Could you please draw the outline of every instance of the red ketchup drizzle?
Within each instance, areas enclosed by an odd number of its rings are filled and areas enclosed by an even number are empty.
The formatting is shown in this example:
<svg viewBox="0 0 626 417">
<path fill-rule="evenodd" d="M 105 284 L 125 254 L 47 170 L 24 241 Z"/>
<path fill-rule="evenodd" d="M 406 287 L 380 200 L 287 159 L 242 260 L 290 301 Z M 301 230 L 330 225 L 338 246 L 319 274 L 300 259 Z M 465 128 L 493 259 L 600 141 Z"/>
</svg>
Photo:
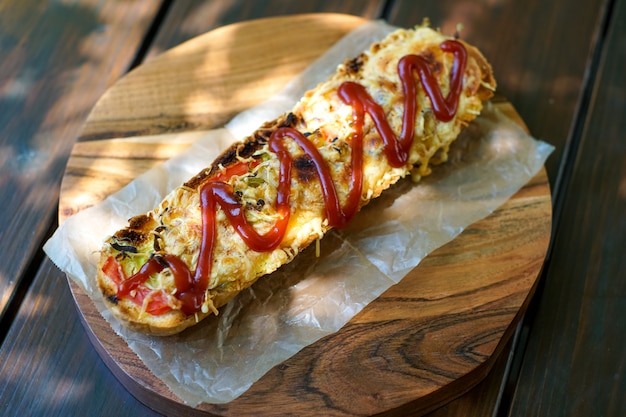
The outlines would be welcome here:
<svg viewBox="0 0 626 417">
<path fill-rule="evenodd" d="M 424 57 L 417 55 L 406 55 L 398 62 L 398 72 L 403 86 L 404 110 L 402 130 L 399 139 L 393 132 L 380 105 L 375 102 L 362 85 L 352 82 L 345 82 L 337 89 L 341 100 L 353 108 L 353 131 L 351 139 L 351 176 L 347 198 L 342 207 L 328 166 L 313 143 L 297 130 L 290 128 L 280 128 L 273 132 L 268 143 L 270 150 L 277 155 L 280 167 L 277 200 L 279 219 L 271 229 L 264 234 L 259 234 L 246 219 L 243 206 L 235 198 L 233 187 L 227 183 L 223 175 L 211 179 L 199 189 L 202 218 L 202 241 L 196 270 L 192 273 L 184 262 L 174 255 L 156 255 L 143 265 L 140 271 L 118 285 L 118 297 L 124 297 L 137 288 L 153 274 L 169 267 L 174 277 L 177 290 L 175 296 L 182 304 L 181 310 L 187 315 L 200 311 L 209 284 L 216 232 L 215 219 L 218 204 L 230 222 L 249 248 L 257 252 L 272 251 L 278 247 L 286 232 L 290 216 L 291 169 L 294 161 L 283 143 L 285 137 L 295 141 L 314 164 L 322 189 L 325 205 L 326 216 L 331 227 L 343 228 L 357 212 L 362 192 L 363 170 L 363 126 L 366 113 L 371 117 L 382 139 L 386 156 L 391 166 L 400 167 L 407 163 L 410 149 L 414 136 L 417 107 L 417 83 L 413 72 L 418 75 L 436 117 L 443 122 L 450 121 L 456 114 L 467 57 L 466 49 L 459 41 L 448 40 L 439 45 L 443 52 L 451 52 L 454 56 L 450 77 L 449 94 L 444 98 L 429 64 Z"/>
</svg>

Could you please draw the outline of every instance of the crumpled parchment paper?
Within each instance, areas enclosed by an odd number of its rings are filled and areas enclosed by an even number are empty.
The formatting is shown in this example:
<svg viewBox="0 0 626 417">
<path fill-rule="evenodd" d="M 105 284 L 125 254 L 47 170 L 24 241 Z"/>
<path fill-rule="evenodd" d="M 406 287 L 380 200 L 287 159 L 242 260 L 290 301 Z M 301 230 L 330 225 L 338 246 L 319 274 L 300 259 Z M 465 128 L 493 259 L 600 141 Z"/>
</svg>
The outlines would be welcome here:
<svg viewBox="0 0 626 417">
<path fill-rule="evenodd" d="M 200 403 L 225 403 L 237 398 L 270 369 L 324 336 L 337 331 L 357 313 L 388 288 L 398 282 L 429 253 L 453 239 L 472 223 L 490 214 L 538 172 L 553 149 L 550 145 L 534 139 L 490 105 L 453 146 L 448 163 L 435 169 L 433 174 L 418 184 L 405 180 L 393 187 L 359 213 L 347 229 L 330 232 L 321 242 L 321 256 L 316 258 L 314 248 L 303 252 L 291 263 L 259 281 L 222 309 L 219 316 L 208 319 L 179 335 L 162 338 L 132 332 L 119 324 L 107 309 L 95 282 L 98 251 L 106 237 L 125 225 L 130 217 L 150 210 L 157 205 L 165 194 L 201 170 L 235 139 L 243 138 L 262 123 L 291 108 L 304 92 L 332 73 L 338 63 L 357 54 L 395 29 L 381 21 L 367 23 L 349 34 L 278 94 L 267 102 L 241 114 L 223 128 L 212 131 L 181 154 L 143 175 L 96 206 L 83 210 L 63 223 L 44 247 L 48 257 L 89 295 L 103 316 L 152 372 L 186 403 L 194 407 Z"/>
</svg>

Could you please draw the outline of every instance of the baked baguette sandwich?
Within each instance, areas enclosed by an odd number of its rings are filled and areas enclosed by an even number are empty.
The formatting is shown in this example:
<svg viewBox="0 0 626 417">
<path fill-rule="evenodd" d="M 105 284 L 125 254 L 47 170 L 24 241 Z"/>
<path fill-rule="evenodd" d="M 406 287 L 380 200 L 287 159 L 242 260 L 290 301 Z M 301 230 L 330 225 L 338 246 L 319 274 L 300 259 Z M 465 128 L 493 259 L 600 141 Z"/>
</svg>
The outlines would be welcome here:
<svg viewBox="0 0 626 417">
<path fill-rule="evenodd" d="M 293 259 L 302 250 L 334 227 L 343 228 L 359 209 L 403 177 L 410 175 L 416 180 L 430 173 L 432 165 L 446 161 L 449 146 L 462 129 L 481 112 L 483 102 L 492 96 L 495 84 L 490 65 L 477 49 L 456 38 L 447 37 L 426 25 L 410 30 L 398 30 L 357 57 L 340 65 L 335 74 L 305 95 L 290 112 L 262 126 L 244 141 L 229 148 L 208 167 L 169 194 L 153 211 L 131 218 L 128 226 L 107 239 L 101 251 L 97 280 L 108 306 L 117 318 L 132 329 L 157 335 L 175 334 L 213 314 L 242 290 Z"/>
</svg>

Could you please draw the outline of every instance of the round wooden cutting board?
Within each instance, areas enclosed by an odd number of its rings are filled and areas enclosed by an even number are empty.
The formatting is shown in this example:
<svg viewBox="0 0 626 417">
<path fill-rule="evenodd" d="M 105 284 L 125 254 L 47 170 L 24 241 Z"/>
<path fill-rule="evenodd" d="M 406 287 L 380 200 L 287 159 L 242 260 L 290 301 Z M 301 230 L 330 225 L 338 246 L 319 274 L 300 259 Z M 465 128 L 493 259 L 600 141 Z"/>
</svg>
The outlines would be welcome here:
<svg viewBox="0 0 626 417">
<path fill-rule="evenodd" d="M 90 338 L 107 365 L 132 394 L 150 407 L 166 415 L 203 415 L 236 416 L 275 414 L 276 410 L 288 415 L 366 415 L 384 413 L 392 415 L 423 414 L 464 393 L 485 376 L 511 336 L 534 291 L 549 243 L 551 224 L 551 200 L 547 175 L 544 169 L 492 215 L 470 226 L 456 239 L 428 256 L 420 265 L 361 312 L 339 331 L 315 343 L 271 370 L 238 399 L 223 405 L 200 404 L 197 408 L 186 405 L 155 377 L 102 318 L 91 301 L 72 281 L 68 281 Z M 70 158 L 60 194 L 60 220 L 98 202 L 146 170 L 186 148 L 204 130 L 220 126 L 237 113 L 272 95 L 341 37 L 365 21 L 348 15 L 319 14 L 283 17 L 246 22 L 220 28 L 182 44 L 134 70 L 118 82 L 98 101 Z M 501 99 L 495 105 L 523 125 L 512 105 Z"/>
</svg>

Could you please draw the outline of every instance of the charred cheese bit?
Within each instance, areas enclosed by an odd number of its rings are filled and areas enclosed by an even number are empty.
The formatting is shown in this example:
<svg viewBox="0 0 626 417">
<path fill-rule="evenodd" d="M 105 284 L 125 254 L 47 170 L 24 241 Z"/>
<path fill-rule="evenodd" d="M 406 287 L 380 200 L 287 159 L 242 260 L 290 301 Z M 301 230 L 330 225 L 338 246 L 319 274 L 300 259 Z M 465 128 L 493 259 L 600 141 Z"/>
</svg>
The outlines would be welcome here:
<svg viewBox="0 0 626 417">
<path fill-rule="evenodd" d="M 302 250 L 314 241 L 318 241 L 333 225 L 328 216 L 321 179 L 312 156 L 290 137 L 276 139 L 281 132 L 295 132 L 314 146 L 329 171 L 341 208 L 350 200 L 350 182 L 355 177 L 351 165 L 357 120 L 354 105 L 348 104 L 340 91 L 346 82 L 360 84 L 381 109 L 395 136 L 401 136 L 406 105 L 398 64 L 402 57 L 415 55 L 426 64 L 443 97 L 454 95 L 452 82 L 457 75 L 462 84 L 455 100 L 456 110 L 449 121 L 440 120 L 416 70 L 413 76 L 416 80 L 414 133 L 409 144 L 407 161 L 395 165 L 388 160 L 379 129 L 369 111 L 362 119 L 362 184 L 356 207 L 362 207 L 395 182 L 409 174 L 416 180 L 431 173 L 431 165 L 446 162 L 448 149 L 463 127 L 480 113 L 483 101 L 491 97 L 496 85 L 489 64 L 475 48 L 460 41 L 454 41 L 466 54 L 460 75 L 453 72 L 459 69 L 459 57 L 441 46 L 452 40 L 427 27 L 419 27 L 414 30 L 398 30 L 357 57 L 340 65 L 333 76 L 306 94 L 291 112 L 261 127 L 243 142 L 230 148 L 209 167 L 168 195 L 155 210 L 131 219 L 128 227 L 117 232 L 107 240 L 101 252 L 98 283 L 113 312 L 125 324 L 136 330 L 161 335 L 177 333 L 212 314 L 246 287 L 290 261 Z M 259 235 L 270 232 L 283 217 L 277 203 L 281 193 L 281 161 L 270 144 L 279 142 L 288 153 L 291 167 L 288 223 L 278 247 L 265 250 L 253 251 L 235 228 L 222 205 L 217 204 L 214 214 L 215 238 L 208 257 L 202 250 L 207 215 L 202 207 L 201 192 L 217 180 L 232 191 L 230 195 L 242 209 L 246 220 Z M 206 287 L 182 291 L 176 286 L 181 277 L 196 280 L 206 278 Z M 210 277 L 198 277 L 195 272 L 202 259 L 210 259 Z M 190 311 L 192 302 L 198 304 Z"/>
</svg>

